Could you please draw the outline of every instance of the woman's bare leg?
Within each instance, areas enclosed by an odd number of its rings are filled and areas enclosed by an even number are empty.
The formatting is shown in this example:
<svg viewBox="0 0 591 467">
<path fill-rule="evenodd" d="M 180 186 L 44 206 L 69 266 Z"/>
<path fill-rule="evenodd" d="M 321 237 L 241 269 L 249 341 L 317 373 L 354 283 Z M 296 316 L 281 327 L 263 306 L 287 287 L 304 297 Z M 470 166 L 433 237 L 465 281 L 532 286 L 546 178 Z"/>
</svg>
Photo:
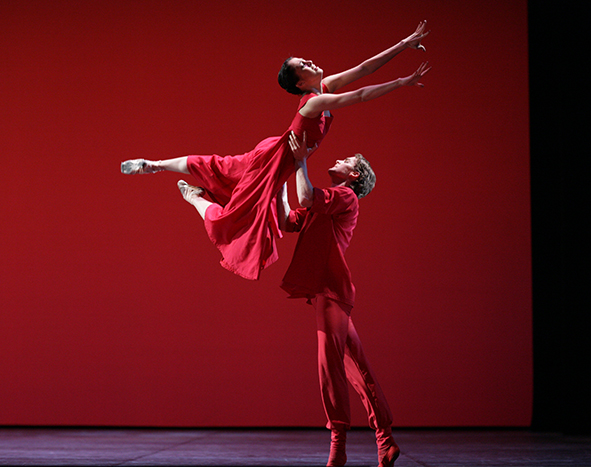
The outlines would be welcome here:
<svg viewBox="0 0 591 467">
<path fill-rule="evenodd" d="M 184 180 L 180 180 L 177 184 L 182 195 L 185 200 L 189 203 L 194 206 L 204 220 L 205 218 L 205 213 L 208 207 L 215 203 L 213 203 L 203 198 L 204 191 L 202 188 L 189 185 Z"/>
<path fill-rule="evenodd" d="M 179 173 L 188 174 L 190 173 L 187 167 L 187 156 L 181 157 L 159 161 L 156 162 L 156 165 L 164 170 L 166 170 Z"/>
<path fill-rule="evenodd" d="M 127 160 L 121 164 L 121 172 L 125 174 L 146 174 L 158 172 L 166 170 L 179 173 L 188 174 L 190 173 L 187 167 L 187 156 L 164 160 L 154 161 L 143 159 L 139 159 Z"/>
</svg>

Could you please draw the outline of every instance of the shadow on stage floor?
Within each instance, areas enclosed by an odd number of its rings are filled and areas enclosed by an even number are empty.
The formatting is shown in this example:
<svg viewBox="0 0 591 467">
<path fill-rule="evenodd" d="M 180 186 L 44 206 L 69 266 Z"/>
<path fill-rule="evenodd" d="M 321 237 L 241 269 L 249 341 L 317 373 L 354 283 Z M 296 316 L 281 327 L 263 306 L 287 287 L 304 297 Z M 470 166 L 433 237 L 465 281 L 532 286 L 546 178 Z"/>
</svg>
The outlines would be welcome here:
<svg viewBox="0 0 591 467">
<path fill-rule="evenodd" d="M 0 429 L 0 465 L 76 465 L 99 466 L 134 465 L 257 466 L 325 466 L 328 454 L 329 431 L 322 429 L 172 429 L 4 427 Z M 509 429 L 401 429 L 393 432 L 402 453 L 396 463 L 396 467 L 415 466 L 427 467 L 444 466 L 591 466 L 591 436 L 568 436 L 551 433 L 534 433 L 527 430 Z M 367 429 L 353 429 L 348 436 L 348 466 L 377 466 L 377 461 L 373 432 Z"/>
</svg>

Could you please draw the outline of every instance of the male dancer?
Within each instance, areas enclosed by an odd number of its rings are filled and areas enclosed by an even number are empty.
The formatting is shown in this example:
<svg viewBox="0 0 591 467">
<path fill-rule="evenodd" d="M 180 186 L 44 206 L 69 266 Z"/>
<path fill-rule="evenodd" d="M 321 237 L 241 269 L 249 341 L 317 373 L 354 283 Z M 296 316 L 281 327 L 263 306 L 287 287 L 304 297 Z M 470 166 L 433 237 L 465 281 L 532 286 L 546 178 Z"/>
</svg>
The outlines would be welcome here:
<svg viewBox="0 0 591 467">
<path fill-rule="evenodd" d="M 298 199 L 302 208 L 291 211 L 284 185 L 278 204 L 280 227 L 287 232 L 300 232 L 292 261 L 280 286 L 290 294 L 290 298 L 306 298 L 315 308 L 317 323 L 319 373 L 322 400 L 328 420 L 327 426 L 331 431 L 331 446 L 327 466 L 343 466 L 346 462 L 346 432 L 350 427 L 350 411 L 347 381 L 351 383 L 363 402 L 368 414 L 369 425 L 376 431 L 379 467 L 392 467 L 400 451 L 391 434 L 392 417 L 388 404 L 363 352 L 362 346 L 350 316 L 354 303 L 355 291 L 344 255 L 351 240 L 358 216 L 358 199 L 368 194 L 375 186 L 375 175 L 366 159 L 360 153 L 338 161 L 328 171 L 332 182 L 331 187 L 323 189 L 315 188 L 308 179 L 306 159 L 316 148 L 307 148 L 305 132 L 301 143 L 292 132 L 289 142 L 296 160 L 296 183 Z"/>
</svg>

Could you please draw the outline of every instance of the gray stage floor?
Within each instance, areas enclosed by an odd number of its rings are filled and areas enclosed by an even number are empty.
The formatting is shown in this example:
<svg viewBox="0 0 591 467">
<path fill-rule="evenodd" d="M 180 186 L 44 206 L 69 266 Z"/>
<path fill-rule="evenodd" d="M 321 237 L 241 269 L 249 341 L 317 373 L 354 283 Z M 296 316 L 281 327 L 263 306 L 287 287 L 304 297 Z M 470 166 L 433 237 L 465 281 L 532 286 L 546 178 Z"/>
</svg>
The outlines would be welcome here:
<svg viewBox="0 0 591 467">
<path fill-rule="evenodd" d="M 68 428 L 0 428 L 0 465 L 30 465 L 143 466 L 174 465 L 219 466 L 324 466 L 327 460 L 329 437 L 328 430 L 283 429 L 181 429 Z M 394 435 L 403 452 L 396 463 L 396 467 L 475 466 L 591 466 L 591 436 L 569 436 L 547 433 L 534 433 L 524 430 L 422 430 L 395 430 Z M 373 432 L 361 428 L 348 433 L 348 466 L 377 466 L 377 461 Z"/>
</svg>

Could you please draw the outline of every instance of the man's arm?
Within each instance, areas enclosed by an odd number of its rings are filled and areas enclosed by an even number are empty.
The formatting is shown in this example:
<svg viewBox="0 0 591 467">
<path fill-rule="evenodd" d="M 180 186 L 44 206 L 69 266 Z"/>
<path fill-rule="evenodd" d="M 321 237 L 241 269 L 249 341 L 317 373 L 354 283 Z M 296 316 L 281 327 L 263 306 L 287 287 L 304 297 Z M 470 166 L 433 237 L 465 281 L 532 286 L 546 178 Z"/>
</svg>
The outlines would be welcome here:
<svg viewBox="0 0 591 467">
<path fill-rule="evenodd" d="M 303 207 L 310 207 L 313 205 L 314 197 L 314 188 L 309 179 L 308 176 L 306 160 L 305 159 L 300 161 L 296 161 L 296 185 L 299 204 Z"/>
<path fill-rule="evenodd" d="M 330 92 L 332 93 L 350 83 L 374 72 L 389 61 L 398 54 L 407 48 L 419 49 L 425 51 L 425 47 L 421 45 L 421 40 L 429 34 L 429 31 L 423 32 L 427 21 L 422 21 L 418 26 L 415 32 L 395 45 L 372 57 L 353 68 L 344 71 L 324 78 L 323 82 Z"/>
<path fill-rule="evenodd" d="M 277 195 L 277 210 L 279 227 L 282 231 L 286 231 L 286 225 L 291 209 L 288 198 L 287 187 L 287 183 L 284 183 L 282 187 L 279 191 Z"/>
<path fill-rule="evenodd" d="M 296 187 L 299 204 L 303 207 L 311 207 L 314 200 L 314 187 L 309 180 L 308 175 L 306 159 L 313 153 L 317 146 L 317 145 L 309 149 L 306 144 L 306 133 L 303 134 L 303 140 L 301 143 L 292 131 L 289 136 L 289 143 L 294 155 L 296 172 Z"/>
</svg>

